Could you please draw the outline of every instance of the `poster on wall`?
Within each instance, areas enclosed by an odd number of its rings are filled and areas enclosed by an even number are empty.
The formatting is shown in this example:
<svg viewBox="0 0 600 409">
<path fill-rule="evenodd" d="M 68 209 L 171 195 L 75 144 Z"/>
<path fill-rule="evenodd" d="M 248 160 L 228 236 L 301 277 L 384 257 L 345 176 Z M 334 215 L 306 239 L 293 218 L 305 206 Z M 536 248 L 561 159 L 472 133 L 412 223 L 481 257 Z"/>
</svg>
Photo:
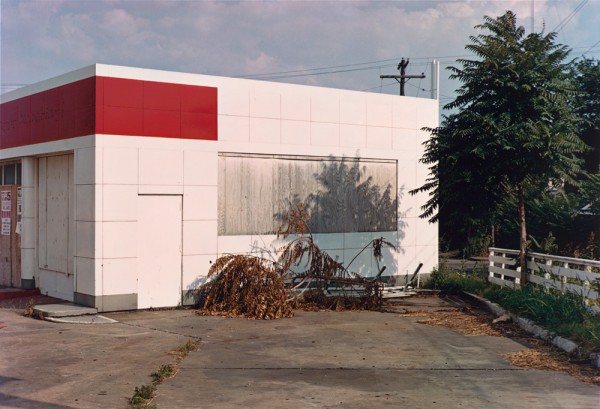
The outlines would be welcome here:
<svg viewBox="0 0 600 409">
<path fill-rule="evenodd" d="M 11 199 L 12 195 L 10 194 L 13 193 L 9 190 L 5 190 L 7 191 L 1 191 L 0 195 L 1 197 L 1 211 L 4 212 L 9 212 L 10 214 L 11 208 Z"/>
<path fill-rule="evenodd" d="M 18 187 L 17 192 L 17 221 L 15 229 L 15 233 L 20 235 L 21 233 L 21 227 L 22 207 L 22 189 Z"/>
<path fill-rule="evenodd" d="M 11 225 L 11 193 L 13 193 L 9 190 L 0 192 L 1 214 L 1 228 L 0 235 L 10 235 Z"/>
</svg>

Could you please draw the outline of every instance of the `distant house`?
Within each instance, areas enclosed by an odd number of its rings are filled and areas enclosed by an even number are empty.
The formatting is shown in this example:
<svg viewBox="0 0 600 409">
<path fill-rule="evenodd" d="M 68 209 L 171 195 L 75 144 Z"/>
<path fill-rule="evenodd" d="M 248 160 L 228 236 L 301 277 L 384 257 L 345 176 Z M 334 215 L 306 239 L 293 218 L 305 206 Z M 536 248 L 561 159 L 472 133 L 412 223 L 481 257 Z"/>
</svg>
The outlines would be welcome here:
<svg viewBox="0 0 600 409">
<path fill-rule="evenodd" d="M 385 250 L 381 264 L 387 267 L 385 274 L 402 276 L 413 272 L 420 262 L 424 272 L 431 271 L 438 259 L 438 226 L 417 218 L 426 197 L 407 195 L 407 191 L 423 184 L 429 172 L 419 161 L 428 134 L 420 128 L 438 126 L 438 100 L 152 70 L 97 64 L 1 95 L 0 182 L 2 194 L 1 276 L 5 285 L 40 289 L 42 293 L 106 311 L 174 306 L 189 302 L 189 292 L 203 281 L 212 262 L 221 254 L 258 252 L 266 256 L 276 254 L 275 233 L 280 215 L 294 202 L 305 202 L 312 212 L 312 226 L 318 246 L 346 264 L 373 238 L 382 237 L 398 245 L 398 252 Z M 364 252 L 352 263 L 351 270 L 367 276 L 377 274 L 372 252 Z"/>
</svg>

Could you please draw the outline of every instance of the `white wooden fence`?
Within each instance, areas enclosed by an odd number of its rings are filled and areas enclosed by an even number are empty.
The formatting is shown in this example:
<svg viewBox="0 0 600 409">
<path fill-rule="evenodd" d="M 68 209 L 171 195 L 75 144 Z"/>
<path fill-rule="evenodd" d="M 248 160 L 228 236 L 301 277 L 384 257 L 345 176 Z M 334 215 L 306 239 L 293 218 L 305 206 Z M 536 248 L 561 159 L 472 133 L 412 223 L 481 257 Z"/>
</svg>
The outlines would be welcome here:
<svg viewBox="0 0 600 409">
<path fill-rule="evenodd" d="M 540 286 L 561 290 L 563 292 L 570 292 L 581 295 L 590 300 L 600 300 L 598 289 L 600 285 L 600 261 L 573 258 L 529 252 L 527 256 L 528 280 Z M 520 283 L 519 251 L 515 250 L 496 248 L 489 248 L 489 281 L 502 286 L 519 287 Z"/>
</svg>

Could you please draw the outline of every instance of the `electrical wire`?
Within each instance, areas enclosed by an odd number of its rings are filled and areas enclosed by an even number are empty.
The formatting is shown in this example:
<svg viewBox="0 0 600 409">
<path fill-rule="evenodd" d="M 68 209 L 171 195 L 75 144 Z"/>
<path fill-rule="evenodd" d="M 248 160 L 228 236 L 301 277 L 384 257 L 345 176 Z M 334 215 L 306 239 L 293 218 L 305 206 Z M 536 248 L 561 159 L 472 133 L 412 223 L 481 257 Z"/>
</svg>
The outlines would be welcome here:
<svg viewBox="0 0 600 409">
<path fill-rule="evenodd" d="M 590 0 L 582 0 L 575 9 L 552 30 L 550 31 L 559 33 L 574 17 L 588 2 Z"/>
</svg>

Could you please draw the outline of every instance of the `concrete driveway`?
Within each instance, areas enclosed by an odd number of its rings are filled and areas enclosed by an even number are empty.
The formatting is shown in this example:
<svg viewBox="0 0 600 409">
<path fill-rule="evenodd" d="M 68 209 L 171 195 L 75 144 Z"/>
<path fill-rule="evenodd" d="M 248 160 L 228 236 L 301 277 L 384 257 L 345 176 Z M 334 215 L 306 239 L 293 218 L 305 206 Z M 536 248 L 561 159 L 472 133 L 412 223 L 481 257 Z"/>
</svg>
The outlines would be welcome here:
<svg viewBox="0 0 600 409">
<path fill-rule="evenodd" d="M 597 408 L 600 402 L 600 387 L 583 383 L 564 373 L 513 367 L 501 355 L 527 348 L 508 338 L 488 336 L 466 336 L 447 328 L 419 324 L 419 318 L 390 313 L 368 312 L 298 312 L 294 318 L 271 321 L 254 321 L 200 316 L 185 310 L 128 312 L 105 314 L 120 323 L 88 325 L 59 324 L 20 317 L 10 310 L 0 310 L 0 353 L 0 406 L 10 408 L 125 408 L 135 386 L 151 383 L 150 374 L 163 364 L 175 362 L 168 353 L 190 339 L 201 339 L 200 350 L 193 352 L 178 365 L 178 374 L 158 385 L 155 403 L 158 408 L 406 408 Z M 456 307 L 438 298 L 417 299 L 413 309 L 442 309 Z"/>
</svg>

